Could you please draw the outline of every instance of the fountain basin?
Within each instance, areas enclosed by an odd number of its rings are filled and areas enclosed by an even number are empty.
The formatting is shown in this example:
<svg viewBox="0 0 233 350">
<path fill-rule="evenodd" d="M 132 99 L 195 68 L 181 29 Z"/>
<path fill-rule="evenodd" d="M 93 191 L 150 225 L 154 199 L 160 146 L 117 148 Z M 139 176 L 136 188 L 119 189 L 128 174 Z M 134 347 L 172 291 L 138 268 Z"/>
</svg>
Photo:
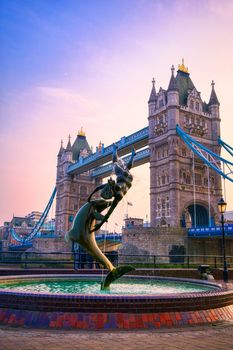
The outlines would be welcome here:
<svg viewBox="0 0 233 350">
<path fill-rule="evenodd" d="M 152 294 L 111 294 L 105 293 L 83 294 L 79 293 L 73 294 L 63 293 L 59 294 L 48 292 L 19 291 L 9 288 L 14 283 L 21 283 L 49 281 L 66 281 L 70 279 L 79 281 L 87 279 L 101 281 L 101 276 L 85 276 L 53 275 L 40 276 L 13 276 L 0 278 L 0 285 L 8 284 L 8 288 L 0 289 L 0 322 L 6 324 L 40 327 L 92 329 L 116 329 L 155 328 L 177 326 L 188 324 L 198 324 L 229 319 L 233 319 L 233 292 L 222 288 L 217 284 L 196 280 L 165 278 L 151 278 L 149 280 L 169 283 L 173 282 L 199 286 L 202 291 L 192 291 L 164 294 L 152 292 Z M 138 276 L 126 276 L 121 280 L 139 281 L 148 281 L 148 277 Z"/>
</svg>

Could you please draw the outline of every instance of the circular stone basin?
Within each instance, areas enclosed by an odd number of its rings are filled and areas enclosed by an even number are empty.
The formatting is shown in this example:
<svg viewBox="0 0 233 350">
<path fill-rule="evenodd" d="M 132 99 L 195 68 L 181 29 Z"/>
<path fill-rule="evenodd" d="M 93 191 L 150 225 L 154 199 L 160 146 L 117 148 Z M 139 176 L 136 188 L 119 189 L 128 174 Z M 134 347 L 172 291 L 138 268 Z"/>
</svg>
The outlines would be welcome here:
<svg viewBox="0 0 233 350">
<path fill-rule="evenodd" d="M 212 291 L 218 289 L 219 287 L 215 285 L 193 282 L 151 278 L 137 278 L 122 278 L 111 284 L 110 290 L 101 290 L 101 279 L 79 278 L 53 279 L 42 279 L 36 280 L 32 279 L 19 281 L 5 281 L 5 283 L 0 284 L 0 290 L 6 290 L 25 293 L 30 292 L 36 293 L 67 294 L 92 295 L 164 295 L 181 293 L 204 292 Z"/>
<path fill-rule="evenodd" d="M 0 277 L 0 323 L 18 326 L 20 325 L 36 327 L 94 329 L 136 329 L 155 328 L 204 323 L 233 318 L 233 291 L 224 289 L 216 284 L 198 280 L 137 276 L 125 276 L 112 284 L 109 291 L 100 291 L 101 276 L 47 275 L 38 275 L 36 276 L 22 276 Z"/>
</svg>

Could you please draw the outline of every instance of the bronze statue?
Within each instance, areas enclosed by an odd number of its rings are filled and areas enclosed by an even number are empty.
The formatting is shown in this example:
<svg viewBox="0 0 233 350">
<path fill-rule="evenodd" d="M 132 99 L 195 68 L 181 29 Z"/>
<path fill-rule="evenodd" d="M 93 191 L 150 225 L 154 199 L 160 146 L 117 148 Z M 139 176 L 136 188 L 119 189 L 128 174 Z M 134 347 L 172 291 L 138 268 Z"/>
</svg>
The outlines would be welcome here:
<svg viewBox="0 0 233 350">
<path fill-rule="evenodd" d="M 65 239 L 68 241 L 73 241 L 78 243 L 98 262 L 105 266 L 110 271 L 102 285 L 102 289 L 108 289 L 111 283 L 126 273 L 135 269 L 129 265 L 124 266 L 114 267 L 107 257 L 103 253 L 99 248 L 96 242 L 94 232 L 98 230 L 108 219 L 119 202 L 127 192 L 130 187 L 131 187 L 133 178 L 129 171 L 132 167 L 133 159 L 135 155 L 135 151 L 133 150 L 130 160 L 126 166 L 120 160 L 117 154 L 117 149 L 114 144 L 113 160 L 115 169 L 115 173 L 117 177 L 115 182 L 111 177 L 107 183 L 99 186 L 91 193 L 86 204 L 83 205 L 75 216 L 71 230 L 66 233 Z M 93 194 L 100 190 L 101 199 L 91 199 Z M 110 207 L 106 215 L 101 214 L 102 211 Z M 101 221 L 97 225 L 96 221 Z M 113 201 L 108 201 L 113 198 Z"/>
<path fill-rule="evenodd" d="M 132 150 L 131 157 L 126 166 L 118 156 L 117 151 L 117 147 L 114 143 L 113 156 L 114 170 L 117 177 L 116 182 L 110 178 L 107 184 L 103 184 L 99 186 L 92 192 L 88 198 L 89 202 L 94 193 L 101 190 L 101 197 L 105 199 L 112 199 L 114 196 L 114 199 L 107 213 L 104 217 L 103 220 L 94 227 L 94 231 L 100 229 L 104 222 L 107 222 L 110 216 L 115 208 L 125 195 L 132 185 L 133 177 L 129 171 L 132 166 L 134 157 L 136 154 L 134 148 Z"/>
</svg>

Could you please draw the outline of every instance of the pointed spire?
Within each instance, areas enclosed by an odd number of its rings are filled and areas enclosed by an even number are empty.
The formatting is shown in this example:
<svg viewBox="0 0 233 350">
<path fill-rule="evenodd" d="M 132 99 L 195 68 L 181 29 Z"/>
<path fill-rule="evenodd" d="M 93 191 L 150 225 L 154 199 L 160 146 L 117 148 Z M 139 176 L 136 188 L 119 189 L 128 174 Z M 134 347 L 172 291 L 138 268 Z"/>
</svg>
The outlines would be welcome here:
<svg viewBox="0 0 233 350">
<path fill-rule="evenodd" d="M 71 138 L 70 134 L 68 137 L 68 141 L 66 149 L 67 152 L 72 152 L 71 141 L 70 143 Z"/>
<path fill-rule="evenodd" d="M 187 68 L 184 64 L 184 58 L 182 58 L 182 64 L 180 65 L 179 63 L 178 67 L 178 71 L 185 73 L 189 74 L 187 73 L 190 73 L 188 71 L 188 66 Z"/>
<path fill-rule="evenodd" d="M 155 87 L 155 80 L 153 77 L 152 82 L 152 88 L 148 103 L 153 102 L 154 102 L 158 99 L 157 98 Z"/>
<path fill-rule="evenodd" d="M 220 105 L 220 103 L 219 102 L 214 88 L 215 84 L 213 80 L 212 81 L 211 86 L 212 84 L 212 89 L 209 102 L 209 105 Z"/>
<path fill-rule="evenodd" d="M 61 144 L 60 149 L 58 155 L 59 156 L 61 156 L 64 150 L 63 145 L 63 140 L 61 140 Z"/>
<path fill-rule="evenodd" d="M 172 73 L 171 74 L 170 83 L 169 81 L 168 91 L 177 90 L 178 90 L 177 84 L 176 82 L 176 78 L 174 76 L 174 69 L 175 71 L 174 65 L 172 65 L 171 70 Z"/>
<path fill-rule="evenodd" d="M 78 131 L 78 136 L 82 136 L 85 137 L 85 132 L 83 131 L 83 127 L 80 128 L 82 129 Z"/>
</svg>

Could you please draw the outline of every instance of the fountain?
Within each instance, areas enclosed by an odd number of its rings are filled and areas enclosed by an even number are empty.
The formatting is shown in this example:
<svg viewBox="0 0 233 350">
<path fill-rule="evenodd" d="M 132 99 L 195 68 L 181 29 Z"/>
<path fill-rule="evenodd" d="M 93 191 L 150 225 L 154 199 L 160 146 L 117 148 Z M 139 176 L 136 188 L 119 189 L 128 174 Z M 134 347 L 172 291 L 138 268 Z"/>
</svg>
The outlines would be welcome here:
<svg viewBox="0 0 233 350">
<path fill-rule="evenodd" d="M 130 266 L 122 266 L 114 267 L 96 244 L 94 233 L 107 221 L 112 212 L 131 186 L 132 177 L 129 171 L 132 165 L 135 152 L 133 151 L 129 163 L 125 166 L 119 162 L 115 148 L 113 159 L 115 164 L 116 182 L 110 178 L 107 183 L 97 187 L 89 197 L 87 203 L 80 209 L 75 218 L 72 228 L 66 235 L 66 239 L 79 243 L 100 263 L 110 271 L 101 286 L 101 276 L 69 275 L 48 275 L 0 277 L 0 323 L 17 326 L 71 329 L 71 328 L 91 330 L 104 329 L 142 329 L 179 326 L 183 325 L 198 324 L 233 319 L 233 290 L 224 289 L 220 285 L 201 280 L 148 277 L 135 275 L 134 269 Z M 101 198 L 92 199 L 93 194 L 101 190 Z M 102 216 L 101 212 L 108 207 L 107 214 Z M 124 275 L 130 271 L 132 275 Z"/>
</svg>

